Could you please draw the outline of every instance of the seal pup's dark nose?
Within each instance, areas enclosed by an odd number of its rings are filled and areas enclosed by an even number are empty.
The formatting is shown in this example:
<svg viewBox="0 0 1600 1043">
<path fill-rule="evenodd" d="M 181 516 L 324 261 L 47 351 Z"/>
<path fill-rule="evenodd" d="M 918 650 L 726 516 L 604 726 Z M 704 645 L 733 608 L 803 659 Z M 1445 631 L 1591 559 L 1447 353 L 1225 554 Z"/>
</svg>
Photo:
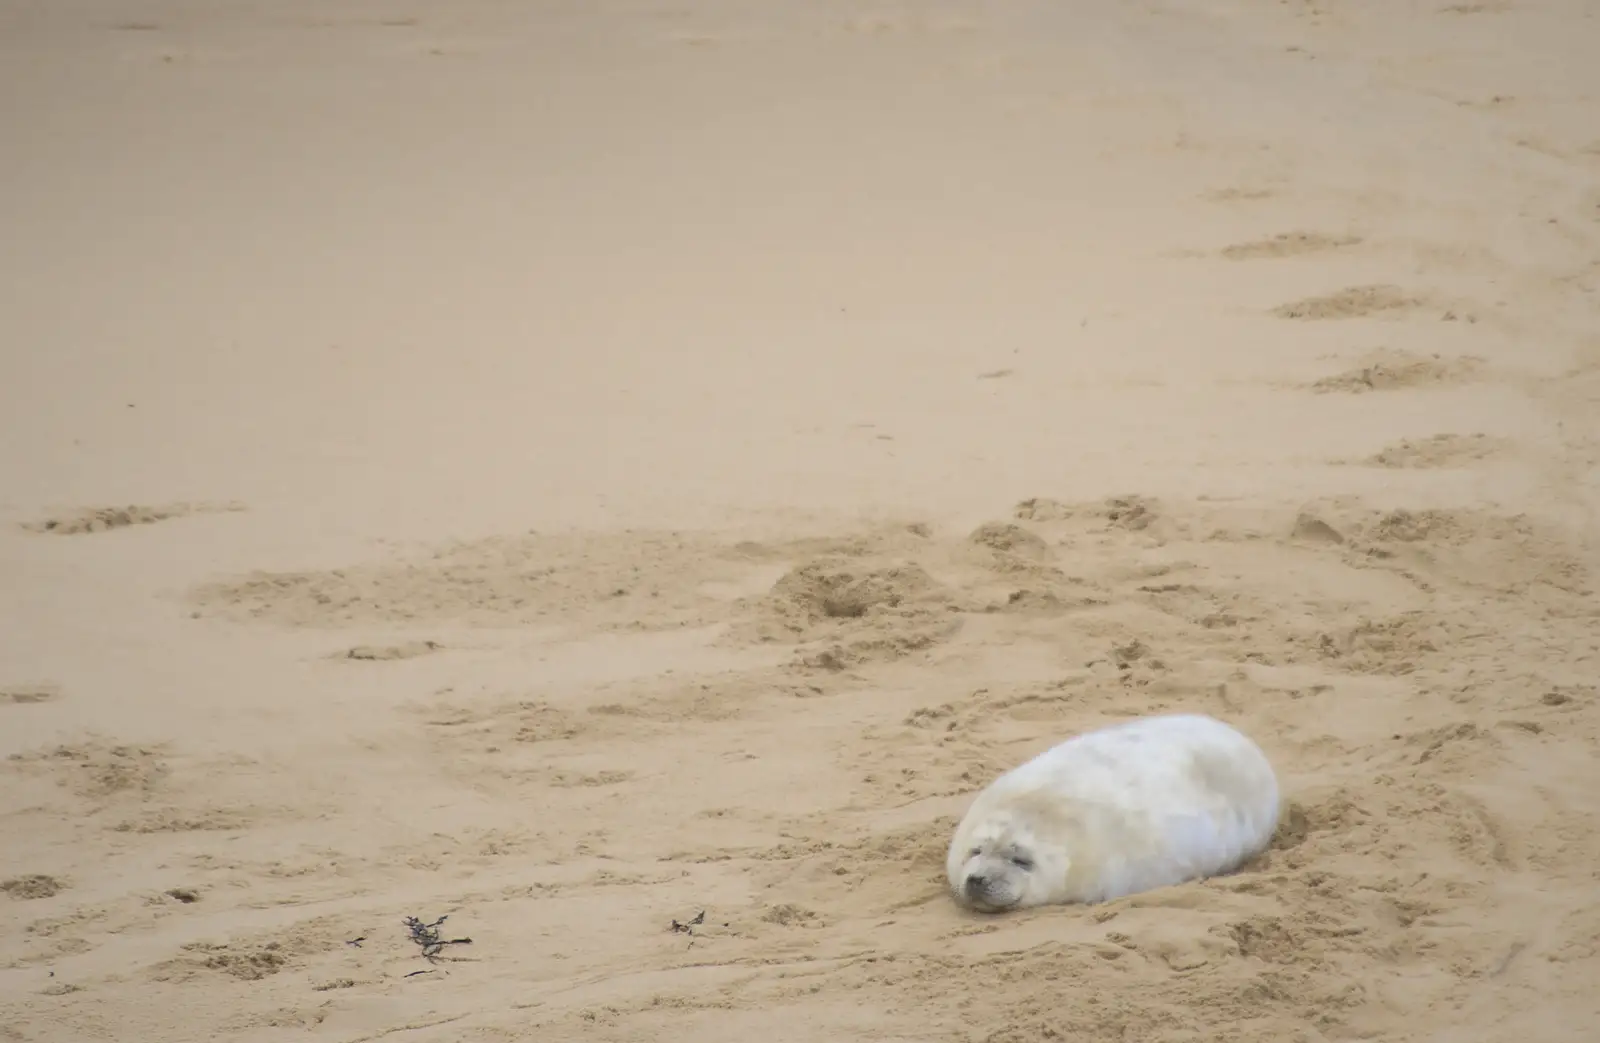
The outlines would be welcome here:
<svg viewBox="0 0 1600 1043">
<path fill-rule="evenodd" d="M 980 874 L 974 874 L 967 877 L 965 884 L 965 891 L 970 896 L 979 896 L 986 890 L 987 884 L 987 878 Z"/>
</svg>

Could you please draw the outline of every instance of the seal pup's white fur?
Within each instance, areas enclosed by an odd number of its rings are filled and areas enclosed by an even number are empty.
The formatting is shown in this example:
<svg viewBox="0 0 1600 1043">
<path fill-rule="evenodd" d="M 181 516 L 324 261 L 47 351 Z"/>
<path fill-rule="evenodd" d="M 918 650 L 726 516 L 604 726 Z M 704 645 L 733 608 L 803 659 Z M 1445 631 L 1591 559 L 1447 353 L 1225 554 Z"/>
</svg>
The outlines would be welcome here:
<svg viewBox="0 0 1600 1043">
<path fill-rule="evenodd" d="M 1254 742 L 1226 723 L 1199 714 L 1172 714 L 1126 721 L 1072 737 L 998 777 L 976 797 L 954 834 L 947 858 L 947 879 L 958 902 L 979 911 L 992 912 L 1054 904 L 1093 903 L 1230 872 L 1267 848 L 1280 815 L 1279 785 L 1270 762 Z"/>
</svg>

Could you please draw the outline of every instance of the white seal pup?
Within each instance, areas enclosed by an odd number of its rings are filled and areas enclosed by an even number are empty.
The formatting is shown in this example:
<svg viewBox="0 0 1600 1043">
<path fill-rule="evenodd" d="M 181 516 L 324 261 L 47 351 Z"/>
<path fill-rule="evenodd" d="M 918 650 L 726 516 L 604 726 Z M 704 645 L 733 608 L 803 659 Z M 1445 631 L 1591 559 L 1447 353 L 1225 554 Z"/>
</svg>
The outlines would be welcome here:
<svg viewBox="0 0 1600 1043">
<path fill-rule="evenodd" d="M 1129 720 L 1075 736 L 999 776 L 978 794 L 956 830 L 947 857 L 947 880 L 958 902 L 980 912 L 993 912 L 1054 904 L 1095 903 L 1233 871 L 1269 846 L 1280 815 L 1279 783 L 1268 759 L 1255 743 L 1233 727 L 1208 716 L 1185 713 Z"/>
</svg>

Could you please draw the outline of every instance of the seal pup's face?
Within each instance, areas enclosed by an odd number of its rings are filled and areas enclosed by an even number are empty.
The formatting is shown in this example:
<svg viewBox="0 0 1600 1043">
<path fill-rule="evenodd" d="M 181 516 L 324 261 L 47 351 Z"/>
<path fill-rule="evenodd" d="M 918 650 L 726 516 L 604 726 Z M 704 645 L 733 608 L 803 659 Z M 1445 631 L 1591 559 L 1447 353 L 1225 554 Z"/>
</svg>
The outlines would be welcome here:
<svg viewBox="0 0 1600 1043">
<path fill-rule="evenodd" d="M 1063 853 L 1050 851 L 1050 846 L 1037 844 L 1029 830 L 1017 822 L 1008 820 L 994 823 L 975 832 L 969 839 L 956 883 L 957 899 L 977 911 L 992 913 L 1046 903 L 1053 889 L 1051 882 L 1065 878 L 1070 863 Z"/>
</svg>

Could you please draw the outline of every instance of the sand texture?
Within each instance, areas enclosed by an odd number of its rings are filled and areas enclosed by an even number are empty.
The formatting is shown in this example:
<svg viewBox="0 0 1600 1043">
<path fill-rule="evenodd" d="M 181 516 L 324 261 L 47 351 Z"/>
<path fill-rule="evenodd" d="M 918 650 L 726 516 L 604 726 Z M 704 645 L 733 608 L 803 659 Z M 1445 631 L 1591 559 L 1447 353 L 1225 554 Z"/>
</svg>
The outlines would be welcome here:
<svg viewBox="0 0 1600 1043">
<path fill-rule="evenodd" d="M 1114 1043 L 1568 1043 L 1594 1035 L 1600 1009 L 1600 15 L 1586 2 L 719 0 L 0 2 L 0 853 L 0 1043 L 374 1041 Z M 1206 711 L 1245 729 L 1278 764 L 1290 806 L 1271 851 L 1237 874 L 1106 903 L 990 917 L 961 912 L 943 890 L 944 848 L 968 798 L 997 774 L 1077 731 L 1142 713 Z"/>
</svg>

